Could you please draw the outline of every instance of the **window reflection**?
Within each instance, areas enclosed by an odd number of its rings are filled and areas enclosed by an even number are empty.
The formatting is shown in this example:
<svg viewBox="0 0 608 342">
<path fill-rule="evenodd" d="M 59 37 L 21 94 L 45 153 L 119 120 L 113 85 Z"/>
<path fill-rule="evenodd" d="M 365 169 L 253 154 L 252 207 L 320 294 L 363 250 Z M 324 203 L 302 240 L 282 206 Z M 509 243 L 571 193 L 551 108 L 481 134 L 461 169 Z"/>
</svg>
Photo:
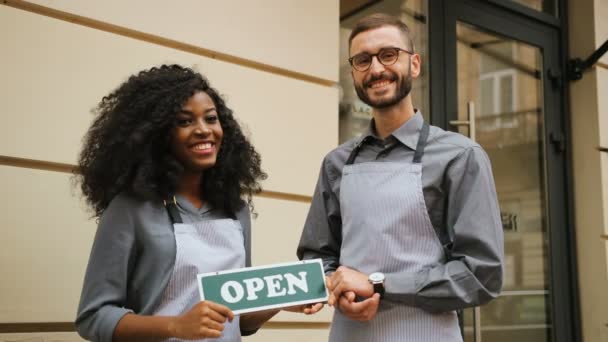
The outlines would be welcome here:
<svg viewBox="0 0 608 342">
<path fill-rule="evenodd" d="M 476 138 L 491 160 L 496 185 L 505 237 L 503 291 L 498 299 L 481 308 L 481 340 L 531 342 L 550 341 L 552 325 L 550 313 L 550 281 L 548 232 L 549 228 L 546 214 L 545 166 L 543 130 L 542 71 L 542 54 L 540 49 L 508 38 L 495 35 L 459 21 L 457 28 L 458 84 L 459 119 L 466 119 L 468 102 L 474 102 L 476 110 Z M 465 313 L 465 342 L 472 341 L 473 333 L 471 311 Z"/>
<path fill-rule="evenodd" d="M 533 9 L 537 11 L 542 12 L 556 16 L 558 15 L 557 7 L 558 3 L 558 0 L 510 0 L 512 1 Z"/>
</svg>

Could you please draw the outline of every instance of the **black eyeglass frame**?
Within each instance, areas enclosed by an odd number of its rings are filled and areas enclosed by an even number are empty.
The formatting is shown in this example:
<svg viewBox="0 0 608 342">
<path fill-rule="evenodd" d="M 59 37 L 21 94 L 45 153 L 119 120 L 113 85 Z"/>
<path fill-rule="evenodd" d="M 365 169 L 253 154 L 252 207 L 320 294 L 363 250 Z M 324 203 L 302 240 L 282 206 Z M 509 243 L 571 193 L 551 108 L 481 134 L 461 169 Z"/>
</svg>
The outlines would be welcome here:
<svg viewBox="0 0 608 342">
<path fill-rule="evenodd" d="M 353 56 L 348 59 L 348 61 L 352 68 L 358 71 L 367 71 L 371 66 L 374 57 L 376 57 L 379 63 L 385 66 L 389 66 L 395 64 L 399 57 L 399 52 L 404 52 L 410 55 L 414 55 L 414 52 L 397 47 L 388 46 L 390 47 L 385 47 L 381 48 L 378 52 L 374 54 L 370 54 L 366 52 L 362 52 Z M 397 57 L 392 63 L 386 64 L 377 56 L 388 50 L 392 50 L 397 52 Z M 371 58 L 369 63 L 366 68 L 360 69 L 356 68 L 353 64 L 354 59 L 362 55 L 367 55 Z"/>
</svg>

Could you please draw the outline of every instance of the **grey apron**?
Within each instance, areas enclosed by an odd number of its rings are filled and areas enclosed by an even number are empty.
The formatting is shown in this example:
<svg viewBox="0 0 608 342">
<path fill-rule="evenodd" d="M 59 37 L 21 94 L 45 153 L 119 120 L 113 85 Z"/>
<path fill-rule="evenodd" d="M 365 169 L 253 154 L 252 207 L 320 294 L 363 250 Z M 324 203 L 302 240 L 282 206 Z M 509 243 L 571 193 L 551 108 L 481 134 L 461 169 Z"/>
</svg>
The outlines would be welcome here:
<svg viewBox="0 0 608 342">
<path fill-rule="evenodd" d="M 161 297 L 159 305 L 154 314 L 160 316 L 178 316 L 188 311 L 201 300 L 197 285 L 196 274 L 245 267 L 245 253 L 243 231 L 239 221 L 227 218 L 201 221 L 193 224 L 183 224 L 174 203 L 170 203 L 171 207 L 167 205 L 173 223 L 176 246 L 175 264 L 170 280 Z M 225 323 L 222 337 L 215 339 L 203 339 L 195 341 L 241 341 L 239 322 L 239 317 L 235 316 L 234 321 Z M 183 341 L 174 337 L 163 341 Z"/>
<path fill-rule="evenodd" d="M 444 250 L 431 223 L 424 199 L 421 176 L 422 168 L 421 162 L 429 130 L 428 123 L 423 124 L 413 162 L 368 162 L 353 164 L 363 141 L 357 145 L 344 166 L 340 188 L 340 207 L 342 219 L 342 240 L 340 256 L 340 264 L 367 274 L 381 271 L 389 279 L 392 274 L 413 274 L 425 268 L 430 268 L 445 261 Z M 381 300 L 377 315 L 370 322 L 359 322 L 350 319 L 336 309 L 330 332 L 330 342 L 368 342 L 372 341 L 393 342 L 451 342 L 462 341 L 456 312 L 432 314 L 418 308 L 385 299 Z"/>
</svg>

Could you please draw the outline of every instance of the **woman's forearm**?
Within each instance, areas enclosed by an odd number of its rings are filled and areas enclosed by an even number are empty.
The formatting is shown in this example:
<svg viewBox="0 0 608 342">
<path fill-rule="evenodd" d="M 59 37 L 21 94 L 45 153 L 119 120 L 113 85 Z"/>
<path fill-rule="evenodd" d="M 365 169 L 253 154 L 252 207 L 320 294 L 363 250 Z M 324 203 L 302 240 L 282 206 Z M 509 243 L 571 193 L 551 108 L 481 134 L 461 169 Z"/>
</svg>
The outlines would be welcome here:
<svg viewBox="0 0 608 342">
<path fill-rule="evenodd" d="M 142 339 L 176 337 L 182 339 L 191 339 L 216 338 L 221 336 L 226 321 L 233 321 L 234 315 L 230 309 L 223 305 L 207 301 L 201 301 L 195 305 L 192 309 L 182 315 L 169 317 L 165 316 L 145 316 L 133 314 L 127 314 L 119 321 L 113 335 L 113 341 L 132 341 Z"/>
<path fill-rule="evenodd" d="M 243 314 L 240 318 L 240 328 L 241 332 L 254 332 L 260 328 L 264 323 L 277 314 L 280 310 L 270 310 L 252 313 Z"/>
<path fill-rule="evenodd" d="M 122 341 L 130 341 L 143 340 L 153 338 L 162 338 L 175 337 L 171 330 L 175 317 L 157 316 L 144 316 L 130 313 L 123 316 L 117 325 L 113 334 L 113 341 L 119 342 Z"/>
</svg>

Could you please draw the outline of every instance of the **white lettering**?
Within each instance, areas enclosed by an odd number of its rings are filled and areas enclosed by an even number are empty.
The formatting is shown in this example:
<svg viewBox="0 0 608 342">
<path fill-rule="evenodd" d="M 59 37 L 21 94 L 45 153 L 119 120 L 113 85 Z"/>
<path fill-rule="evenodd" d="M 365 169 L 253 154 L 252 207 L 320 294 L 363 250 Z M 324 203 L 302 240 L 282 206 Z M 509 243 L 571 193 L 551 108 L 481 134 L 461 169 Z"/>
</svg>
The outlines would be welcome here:
<svg viewBox="0 0 608 342">
<path fill-rule="evenodd" d="M 286 290 L 284 289 L 280 290 L 282 291 L 277 292 L 277 290 L 281 289 L 281 285 L 280 280 L 282 280 L 283 276 L 279 274 L 279 275 L 266 276 L 264 279 L 266 283 L 268 293 L 267 291 L 267 297 L 271 297 L 284 296 L 286 292 Z"/>
<path fill-rule="evenodd" d="M 250 300 L 249 301 L 258 299 L 258 296 L 255 294 L 264 288 L 264 283 L 261 278 L 251 278 L 249 279 L 244 279 L 243 281 L 245 284 L 247 291 L 247 300 Z"/>
<path fill-rule="evenodd" d="M 235 281 L 228 281 L 222 285 L 221 290 L 221 295 L 223 299 L 227 302 L 231 303 L 235 303 L 243 299 L 244 293 L 244 289 L 241 284 Z M 230 290 L 231 288 L 234 292 L 234 296 Z"/>
<path fill-rule="evenodd" d="M 297 278 L 295 275 L 287 273 L 284 276 L 287 282 L 288 286 L 287 294 L 291 295 L 296 294 L 296 292 L 293 286 L 298 287 L 298 288 L 306 293 L 308 293 L 308 285 L 306 280 L 307 274 L 308 273 L 303 271 L 298 273 L 300 277 L 301 278 Z"/>
</svg>

